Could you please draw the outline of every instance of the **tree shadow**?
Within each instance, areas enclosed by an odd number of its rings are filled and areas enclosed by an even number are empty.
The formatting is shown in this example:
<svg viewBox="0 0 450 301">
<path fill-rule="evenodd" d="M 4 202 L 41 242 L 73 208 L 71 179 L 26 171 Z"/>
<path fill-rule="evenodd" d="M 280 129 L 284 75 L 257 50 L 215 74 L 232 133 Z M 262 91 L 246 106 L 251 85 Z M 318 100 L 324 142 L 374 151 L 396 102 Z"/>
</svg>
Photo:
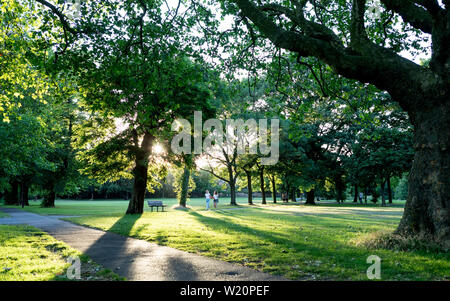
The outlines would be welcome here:
<svg viewBox="0 0 450 301">
<path fill-rule="evenodd" d="M 277 258 L 274 265 L 279 265 L 282 257 L 286 256 L 286 260 L 285 264 L 291 264 L 294 258 L 299 258 L 303 253 L 307 258 L 317 260 L 328 270 L 332 270 L 335 265 L 350 271 L 354 270 L 357 265 L 365 266 L 366 257 L 371 254 L 372 250 L 335 241 L 331 241 L 321 246 L 315 245 L 317 242 L 293 240 L 288 237 L 293 233 L 286 233 L 286 237 L 275 235 L 271 232 L 252 228 L 244 225 L 238 224 L 232 221 L 226 216 L 222 218 L 216 218 L 202 215 L 196 212 L 190 212 L 198 221 L 218 231 L 228 234 L 232 232 L 241 234 L 244 233 L 255 238 L 247 240 L 243 239 L 238 243 L 243 244 L 243 249 L 253 250 L 257 248 L 257 254 L 260 261 L 270 265 L 266 259 L 266 254 L 273 251 L 273 247 L 263 242 L 267 242 L 279 245 L 280 258 Z M 396 268 L 389 262 L 384 262 L 385 269 Z M 361 268 L 361 276 L 364 277 L 366 270 Z M 256 255 L 253 251 L 252 257 Z M 220 211 L 215 213 L 221 214 Z M 315 264 L 314 260 L 311 265 Z M 414 255 L 419 256 L 419 254 Z"/>
<path fill-rule="evenodd" d="M 111 270 L 122 277 L 136 279 L 136 277 L 143 278 L 147 276 L 161 280 L 183 280 L 185 281 L 198 280 L 198 275 L 195 266 L 177 252 L 170 248 L 153 246 L 147 241 L 141 240 L 142 244 L 140 243 L 136 244 L 136 238 L 130 237 L 133 227 L 141 216 L 141 214 L 135 214 L 133 215 L 123 215 L 103 234 L 93 243 L 83 253 L 89 256 L 92 260 L 106 268 Z M 158 233 L 156 241 L 158 245 L 164 245 L 167 240 L 167 236 Z M 148 271 L 153 271 L 156 273 L 150 275 Z M 137 229 L 143 229 L 142 226 Z"/>
<path fill-rule="evenodd" d="M 110 269 L 121 276 L 128 278 L 131 272 L 131 269 L 133 265 L 133 258 L 137 253 L 131 251 L 128 247 L 128 245 L 130 238 L 128 237 L 131 232 L 131 230 L 136 222 L 141 216 L 141 214 L 134 214 L 132 215 L 124 215 L 120 218 L 98 239 L 85 251 L 83 253 L 87 255 L 97 263 L 105 267 Z"/>
</svg>

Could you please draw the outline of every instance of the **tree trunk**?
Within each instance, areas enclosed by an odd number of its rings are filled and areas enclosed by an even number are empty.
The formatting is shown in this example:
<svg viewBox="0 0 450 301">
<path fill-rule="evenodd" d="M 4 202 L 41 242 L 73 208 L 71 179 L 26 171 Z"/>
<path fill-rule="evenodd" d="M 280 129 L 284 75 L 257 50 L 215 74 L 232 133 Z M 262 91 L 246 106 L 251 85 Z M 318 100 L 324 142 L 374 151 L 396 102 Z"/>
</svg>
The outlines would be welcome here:
<svg viewBox="0 0 450 301">
<path fill-rule="evenodd" d="M 186 203 L 188 195 L 189 185 L 190 175 L 190 171 L 189 167 L 185 166 L 184 169 L 182 177 L 181 189 L 179 203 L 180 206 L 186 207 Z"/>
<path fill-rule="evenodd" d="M 292 188 L 290 192 L 291 196 L 291 198 L 292 202 L 296 202 L 295 194 L 295 190 L 297 189 L 293 188 Z"/>
<path fill-rule="evenodd" d="M 335 179 L 336 199 L 338 203 L 343 203 L 345 200 L 345 190 L 346 186 L 344 180 L 343 181 L 343 176 L 340 172 L 335 178 Z"/>
<path fill-rule="evenodd" d="M 231 198 L 230 205 L 237 205 L 236 200 L 236 185 L 235 181 L 232 181 L 228 184 L 230 184 L 230 191 L 231 195 L 230 196 Z"/>
<path fill-rule="evenodd" d="M 248 197 L 248 203 L 249 205 L 253 205 L 252 196 L 253 193 L 252 188 L 252 181 L 251 172 L 246 170 L 245 171 L 247 178 Z"/>
<path fill-rule="evenodd" d="M 387 184 L 388 194 L 389 204 L 392 204 L 393 201 L 392 192 L 390 177 L 389 175 L 387 178 Z"/>
<path fill-rule="evenodd" d="M 151 151 L 151 145 L 153 141 L 153 136 L 148 133 L 145 133 L 144 137 L 140 148 L 136 155 L 135 166 L 133 171 L 134 177 L 133 190 L 132 194 L 126 214 L 142 214 L 144 210 L 144 204 L 148 173 L 148 167 L 149 161 L 148 161 Z"/>
<path fill-rule="evenodd" d="M 15 205 L 19 204 L 19 199 L 18 195 L 19 191 L 19 184 L 17 181 L 13 181 L 9 184 L 11 185 L 11 189 L 7 191 L 7 192 L 5 195 L 5 205 Z"/>
<path fill-rule="evenodd" d="M 55 192 L 53 187 L 44 197 L 41 204 L 41 207 L 50 208 L 54 208 L 55 206 L 56 193 Z"/>
<path fill-rule="evenodd" d="M 306 200 L 305 204 L 314 205 L 316 205 L 314 198 L 315 200 L 315 191 L 316 190 L 312 189 L 306 193 Z"/>
<path fill-rule="evenodd" d="M 272 178 L 271 176 L 272 190 L 273 203 L 276 203 L 277 201 L 276 193 L 276 189 L 275 176 L 273 176 Z"/>
<path fill-rule="evenodd" d="M 286 202 L 289 202 L 289 197 L 291 189 L 291 188 L 288 184 L 287 189 L 285 195 Z"/>
<path fill-rule="evenodd" d="M 143 212 L 145 196 L 147 182 L 148 162 L 145 158 L 144 160 L 136 160 L 135 164 L 134 173 L 134 179 L 132 196 L 130 200 L 128 208 L 125 214 L 142 214 Z"/>
<path fill-rule="evenodd" d="M 372 186 L 371 188 L 372 196 L 372 200 L 371 200 L 375 205 L 378 201 L 377 186 L 375 183 L 375 186 Z"/>
<path fill-rule="evenodd" d="M 261 168 L 260 173 L 260 182 L 262 198 L 262 204 L 266 204 L 265 186 L 264 177 L 264 170 L 265 169 Z"/>
<path fill-rule="evenodd" d="M 385 207 L 386 206 L 385 193 L 385 180 L 383 179 L 381 183 L 381 193 L 382 203 L 382 207 Z"/>
<path fill-rule="evenodd" d="M 357 203 L 358 201 L 358 186 L 356 183 L 354 186 L 354 198 L 353 203 Z"/>
<path fill-rule="evenodd" d="M 29 196 L 29 185 L 24 180 L 20 185 L 20 203 L 23 209 L 24 206 L 29 206 L 29 200 L 28 202 Z"/>
<path fill-rule="evenodd" d="M 439 240 L 449 243 L 450 239 L 450 129 L 450 105 L 447 97 L 446 104 L 436 105 L 430 109 L 421 108 L 414 114 L 409 114 L 415 129 L 414 138 L 415 155 L 409 178 L 409 186 L 408 197 L 402 219 L 396 233 L 407 235 L 423 234 L 434 237 Z"/>
</svg>

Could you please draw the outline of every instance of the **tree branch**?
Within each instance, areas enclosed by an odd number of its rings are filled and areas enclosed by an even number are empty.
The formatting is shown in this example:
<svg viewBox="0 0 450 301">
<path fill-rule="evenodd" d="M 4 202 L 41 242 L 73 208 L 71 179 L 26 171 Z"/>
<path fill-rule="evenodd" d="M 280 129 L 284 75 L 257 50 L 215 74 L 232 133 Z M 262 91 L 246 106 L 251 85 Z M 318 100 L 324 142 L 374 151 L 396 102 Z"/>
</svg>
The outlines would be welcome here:
<svg viewBox="0 0 450 301">
<path fill-rule="evenodd" d="M 309 56 L 316 57 L 333 68 L 339 74 L 348 78 L 355 79 L 361 82 L 373 84 L 382 90 L 388 91 L 397 102 L 405 109 L 412 105 L 411 100 L 417 97 L 417 90 L 411 87 L 420 89 L 424 81 L 437 82 L 433 72 L 427 70 L 390 50 L 372 43 L 369 39 L 367 43 L 357 45 L 359 49 L 345 48 L 341 41 L 337 41 L 326 34 L 325 26 L 309 21 L 304 22 L 299 21 L 301 29 L 308 28 L 302 32 L 286 30 L 272 20 L 250 0 L 233 0 L 238 6 L 246 17 L 250 19 L 262 33 L 278 47 L 294 52 L 301 56 Z M 354 16 L 354 35 L 364 35 L 361 21 L 363 6 L 354 7 L 360 14 Z M 282 9 L 278 5 L 270 6 L 264 5 L 264 9 L 275 9 L 279 12 L 286 13 L 288 18 L 294 12 Z M 414 5 L 414 9 L 419 9 L 428 14 L 425 10 Z M 364 1 L 355 0 L 355 3 L 363 4 Z M 411 95 L 405 95 L 405 91 L 410 91 Z M 297 13 L 295 21 L 299 18 Z"/>
<path fill-rule="evenodd" d="M 380 0 L 385 5 L 387 9 L 391 10 L 397 13 L 402 17 L 404 21 L 410 24 L 414 27 L 423 31 L 423 32 L 431 34 L 433 21 L 431 16 L 425 9 L 418 6 L 410 0 Z"/>
<path fill-rule="evenodd" d="M 74 35 L 77 35 L 79 32 L 72 28 L 68 22 L 66 16 L 61 12 L 52 4 L 45 0 L 35 0 L 38 2 L 47 7 L 56 15 L 57 15 L 62 25 L 66 30 Z"/>
<path fill-rule="evenodd" d="M 366 0 L 353 0 L 352 8 L 351 21 L 351 27 L 350 31 L 351 37 L 351 47 L 355 49 L 359 49 L 361 44 L 366 44 L 368 41 L 367 36 L 364 25 L 364 20 L 365 8 Z"/>
</svg>

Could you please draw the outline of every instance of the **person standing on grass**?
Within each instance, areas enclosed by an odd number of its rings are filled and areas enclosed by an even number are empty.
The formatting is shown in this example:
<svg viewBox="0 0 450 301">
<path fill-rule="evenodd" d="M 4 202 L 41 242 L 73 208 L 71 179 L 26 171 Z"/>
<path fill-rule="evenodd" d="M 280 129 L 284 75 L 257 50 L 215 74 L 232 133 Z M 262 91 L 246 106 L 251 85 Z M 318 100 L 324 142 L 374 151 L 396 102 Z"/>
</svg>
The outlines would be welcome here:
<svg viewBox="0 0 450 301">
<path fill-rule="evenodd" d="M 364 195 L 361 191 L 359 194 L 359 200 L 360 204 L 363 204 L 362 200 Z"/>
<path fill-rule="evenodd" d="M 210 194 L 208 190 L 207 189 L 205 193 L 206 205 L 206 210 L 209 210 Z"/>
<path fill-rule="evenodd" d="M 217 191 L 214 191 L 214 196 L 213 194 L 214 202 L 214 208 L 217 208 L 217 205 L 219 201 L 219 196 Z"/>
</svg>

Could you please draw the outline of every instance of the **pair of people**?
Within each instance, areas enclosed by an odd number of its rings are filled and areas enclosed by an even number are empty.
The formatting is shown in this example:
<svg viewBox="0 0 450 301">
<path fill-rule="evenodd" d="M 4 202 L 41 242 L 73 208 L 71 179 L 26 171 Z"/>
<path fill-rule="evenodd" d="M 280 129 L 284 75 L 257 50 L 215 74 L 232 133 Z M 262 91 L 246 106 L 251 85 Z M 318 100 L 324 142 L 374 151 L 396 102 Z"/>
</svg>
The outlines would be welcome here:
<svg viewBox="0 0 450 301">
<path fill-rule="evenodd" d="M 210 194 L 208 190 L 206 190 L 205 194 L 206 206 L 206 210 L 209 210 L 210 206 L 210 200 L 213 200 L 214 206 L 214 208 L 217 208 L 217 205 L 219 201 L 219 196 L 217 191 L 214 191 L 213 195 Z"/>
</svg>

